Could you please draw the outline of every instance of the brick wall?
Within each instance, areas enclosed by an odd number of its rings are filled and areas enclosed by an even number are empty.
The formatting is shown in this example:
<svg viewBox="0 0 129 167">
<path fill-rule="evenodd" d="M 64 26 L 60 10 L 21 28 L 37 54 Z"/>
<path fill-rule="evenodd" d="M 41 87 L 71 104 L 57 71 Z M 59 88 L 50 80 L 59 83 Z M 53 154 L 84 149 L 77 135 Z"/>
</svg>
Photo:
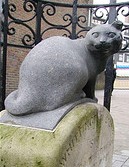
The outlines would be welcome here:
<svg viewBox="0 0 129 167">
<path fill-rule="evenodd" d="M 23 60 L 27 54 L 30 50 L 31 49 L 27 49 L 12 47 L 8 47 L 7 54 L 7 68 L 6 87 L 6 95 L 7 95 L 14 90 L 17 89 L 19 77 L 19 68 Z M 8 38 L 8 43 L 17 44 L 22 44 L 21 41 L 21 40 L 25 34 L 30 33 L 28 29 L 21 25 L 17 24 L 11 24 L 9 28 L 14 27 L 16 31 L 15 34 L 16 35 L 9 35 Z M 33 14 L 33 12 L 25 12 L 25 10 L 23 8 L 23 3 L 24 1 L 13 0 L 9 0 L 9 4 L 14 3 L 16 6 L 16 11 L 11 13 L 15 18 L 24 19 L 29 19 Z M 48 16 L 46 17 L 49 21 L 50 22 L 54 24 L 66 24 L 63 20 L 62 18 L 65 13 L 71 13 L 72 11 L 71 9 L 61 8 L 57 8 L 56 14 L 52 17 Z M 48 31 L 43 35 L 43 39 L 47 38 L 51 36 L 58 35 L 62 35 L 64 32 L 61 30 L 50 30 L 52 31 Z M 36 20 L 34 18 L 34 20 L 27 23 L 28 25 L 32 27 L 32 29 L 35 29 L 35 24 Z M 42 22 L 41 27 L 42 31 L 51 26 L 47 25 L 43 20 Z M 85 9 L 80 9 L 79 11 L 78 9 L 78 14 L 87 14 L 87 10 Z M 72 0 L 62 0 L 62 2 L 68 3 L 72 3 L 74 1 Z M 83 4 L 87 3 L 88 0 L 79 0 L 79 3 L 83 3 Z M 56 0 L 56 2 L 61 2 L 61 0 Z M 71 27 L 68 28 L 71 30 Z M 79 27 L 77 30 L 79 31 Z M 92 1 L 89 2 L 92 3 Z M 53 1 L 55 0 L 50 0 Z"/>
</svg>

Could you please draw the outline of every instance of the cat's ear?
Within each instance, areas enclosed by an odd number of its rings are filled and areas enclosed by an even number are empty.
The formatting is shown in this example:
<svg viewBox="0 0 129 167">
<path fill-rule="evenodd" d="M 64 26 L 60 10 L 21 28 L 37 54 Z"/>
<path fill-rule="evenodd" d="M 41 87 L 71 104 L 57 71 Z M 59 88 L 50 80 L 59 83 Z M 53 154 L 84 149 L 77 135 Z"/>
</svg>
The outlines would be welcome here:
<svg viewBox="0 0 129 167">
<path fill-rule="evenodd" d="M 113 26 L 117 29 L 121 31 L 123 26 L 123 23 L 120 21 L 114 21 L 111 25 Z"/>
</svg>

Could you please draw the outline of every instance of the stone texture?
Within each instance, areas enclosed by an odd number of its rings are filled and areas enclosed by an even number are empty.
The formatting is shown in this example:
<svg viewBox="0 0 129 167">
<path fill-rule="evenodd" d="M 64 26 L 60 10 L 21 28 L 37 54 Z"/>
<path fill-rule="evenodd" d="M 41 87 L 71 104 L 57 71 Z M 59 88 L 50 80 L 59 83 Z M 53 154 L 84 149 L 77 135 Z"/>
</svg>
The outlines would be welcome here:
<svg viewBox="0 0 129 167">
<path fill-rule="evenodd" d="M 67 114 L 65 116 L 53 130 L 47 130 L 31 128 L 26 128 L 21 126 L 2 124 L 0 124 L 1 131 L 0 135 L 1 145 L 0 158 L 1 156 L 1 167 L 35 167 L 92 167 L 111 167 L 112 161 L 113 146 L 114 132 L 113 121 L 111 117 L 109 112 L 103 107 L 98 104 L 82 104 L 77 106 L 73 109 Z"/>
<path fill-rule="evenodd" d="M 19 125 L 31 127 L 46 129 L 50 130 L 54 129 L 54 128 L 60 121 L 64 116 L 66 114 L 73 108 L 77 105 L 81 103 L 91 102 L 93 103 L 94 101 L 90 99 L 86 98 L 85 98 L 81 100 L 70 104 L 59 108 L 51 111 L 43 112 L 32 113 L 32 114 L 16 116 L 9 113 L 8 111 L 4 110 L 1 112 L 0 113 L 0 121 L 1 123 L 5 123 Z"/>
</svg>

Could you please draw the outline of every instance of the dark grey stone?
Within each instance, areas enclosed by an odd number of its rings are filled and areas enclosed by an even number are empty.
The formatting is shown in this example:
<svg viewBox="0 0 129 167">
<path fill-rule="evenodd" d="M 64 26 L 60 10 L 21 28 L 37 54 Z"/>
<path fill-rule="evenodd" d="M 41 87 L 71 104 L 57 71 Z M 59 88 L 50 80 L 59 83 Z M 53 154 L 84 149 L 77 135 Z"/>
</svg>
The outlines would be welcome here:
<svg viewBox="0 0 129 167">
<path fill-rule="evenodd" d="M 106 62 L 109 57 L 113 54 L 119 51 L 121 47 L 122 38 L 121 33 L 122 23 L 118 21 L 110 25 L 103 25 L 97 26 L 93 28 L 89 31 L 84 39 L 72 40 L 68 38 L 56 36 L 44 40 L 34 47 L 26 57 L 21 66 L 20 71 L 20 76 L 18 90 L 13 92 L 6 98 L 5 103 L 5 107 L 8 112 L 14 115 L 23 115 L 33 113 L 51 111 L 63 106 L 74 102 L 86 97 L 88 98 L 95 99 L 94 91 L 95 87 L 95 83 L 97 75 L 105 69 Z"/>
<path fill-rule="evenodd" d="M 8 111 L 4 110 L 1 113 L 0 122 L 3 123 L 15 125 L 19 125 L 36 128 L 44 129 L 49 130 L 53 130 L 63 117 L 72 109 L 77 105 L 84 103 L 90 102 L 94 103 L 94 101 L 90 99 L 86 98 L 85 98 L 70 104 L 64 105 L 64 106 L 54 110 L 50 111 L 42 112 L 32 113 L 27 115 L 23 115 L 17 116 L 10 114 Z"/>
</svg>

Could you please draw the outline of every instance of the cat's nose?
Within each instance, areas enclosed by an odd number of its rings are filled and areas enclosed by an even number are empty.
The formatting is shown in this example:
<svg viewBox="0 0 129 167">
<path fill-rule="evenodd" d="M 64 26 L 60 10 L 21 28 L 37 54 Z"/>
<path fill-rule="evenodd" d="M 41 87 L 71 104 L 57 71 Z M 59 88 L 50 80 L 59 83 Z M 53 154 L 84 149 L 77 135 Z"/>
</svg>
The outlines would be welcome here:
<svg viewBox="0 0 129 167">
<path fill-rule="evenodd" d="M 106 39 L 103 37 L 100 38 L 100 43 L 103 44 L 107 43 L 106 42 Z"/>
<path fill-rule="evenodd" d="M 101 44 L 103 45 L 107 42 L 103 40 L 104 41 L 100 41 Z"/>
</svg>

